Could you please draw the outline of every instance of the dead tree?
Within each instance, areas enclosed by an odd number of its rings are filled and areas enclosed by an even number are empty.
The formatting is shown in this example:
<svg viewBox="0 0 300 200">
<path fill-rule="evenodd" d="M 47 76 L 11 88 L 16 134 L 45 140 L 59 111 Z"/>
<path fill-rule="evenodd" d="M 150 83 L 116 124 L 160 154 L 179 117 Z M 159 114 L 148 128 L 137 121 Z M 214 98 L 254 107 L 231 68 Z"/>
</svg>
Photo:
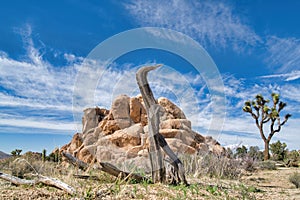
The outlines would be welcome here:
<svg viewBox="0 0 300 200">
<path fill-rule="evenodd" d="M 165 167 L 163 161 L 162 153 L 160 148 L 162 148 L 164 152 L 168 155 L 171 161 L 171 165 L 172 165 L 174 169 L 172 173 L 174 178 L 173 178 L 172 182 L 177 184 L 181 182 L 187 185 L 187 182 L 185 176 L 185 170 L 183 164 L 173 151 L 171 149 L 167 143 L 165 139 L 159 132 L 160 116 L 159 117 L 160 108 L 155 99 L 151 89 L 147 80 L 147 76 L 148 72 L 157 68 L 162 65 L 157 65 L 155 66 L 149 66 L 143 67 L 138 70 L 136 74 L 136 78 L 144 103 L 148 118 L 148 129 L 150 145 L 149 150 L 149 155 L 151 164 L 152 172 L 152 179 L 154 183 L 160 182 L 162 183 L 166 181 L 166 172 Z"/>
</svg>

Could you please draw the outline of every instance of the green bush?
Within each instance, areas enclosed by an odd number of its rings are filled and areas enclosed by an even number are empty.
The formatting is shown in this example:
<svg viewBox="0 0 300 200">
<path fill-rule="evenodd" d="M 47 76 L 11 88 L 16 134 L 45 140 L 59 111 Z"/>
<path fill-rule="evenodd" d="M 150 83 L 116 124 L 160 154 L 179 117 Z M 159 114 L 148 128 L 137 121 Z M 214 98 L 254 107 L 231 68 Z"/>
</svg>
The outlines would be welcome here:
<svg viewBox="0 0 300 200">
<path fill-rule="evenodd" d="M 272 153 L 273 160 L 282 161 L 286 158 L 288 150 L 286 149 L 287 145 L 284 143 L 282 143 L 278 140 L 277 142 L 270 144 L 270 149 Z"/>
<path fill-rule="evenodd" d="M 287 158 L 288 159 L 294 162 L 300 161 L 300 155 L 298 151 L 297 150 L 293 150 L 289 152 L 288 151 Z"/>
</svg>

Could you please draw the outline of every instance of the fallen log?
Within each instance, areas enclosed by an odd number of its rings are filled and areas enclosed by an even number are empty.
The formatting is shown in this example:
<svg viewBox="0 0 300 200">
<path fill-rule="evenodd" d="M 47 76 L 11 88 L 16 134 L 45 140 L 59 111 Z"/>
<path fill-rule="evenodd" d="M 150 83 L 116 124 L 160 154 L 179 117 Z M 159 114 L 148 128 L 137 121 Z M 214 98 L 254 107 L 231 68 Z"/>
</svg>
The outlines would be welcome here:
<svg viewBox="0 0 300 200">
<path fill-rule="evenodd" d="M 68 153 L 64 152 L 60 153 L 72 164 L 75 166 L 76 166 L 80 169 L 84 170 L 84 171 L 88 168 L 88 164 L 80 160 Z"/>
<path fill-rule="evenodd" d="M 0 172 L 0 178 L 2 179 L 10 182 L 14 185 L 33 185 L 37 182 L 34 180 L 29 180 L 23 179 L 7 174 Z"/>
<path fill-rule="evenodd" d="M 142 182 L 144 181 L 151 182 L 148 178 L 135 173 L 125 172 L 119 169 L 113 165 L 109 163 L 103 162 L 99 162 L 100 166 L 100 167 L 95 168 L 97 169 L 119 178 L 126 180 L 133 179 L 137 182 Z M 66 157 L 68 161 L 72 164 L 79 167 L 80 168 L 84 169 L 84 170 L 88 168 L 88 164 L 82 161 L 68 153 L 63 152 L 62 155 Z M 85 177 L 84 176 L 83 174 L 81 178 Z"/>
<path fill-rule="evenodd" d="M 120 178 L 125 180 L 126 181 L 130 179 L 135 180 L 137 182 L 141 182 L 145 181 L 150 182 L 150 180 L 148 178 L 135 173 L 123 172 L 125 171 L 120 170 L 116 167 L 113 165 L 109 163 L 100 162 L 100 163 L 101 168 L 99 169 L 105 172 L 116 177 L 120 177 Z"/>
<path fill-rule="evenodd" d="M 57 179 L 45 176 L 39 175 L 33 175 L 37 177 L 37 178 L 33 180 L 29 180 L 23 179 L 7 174 L 0 172 L 0 178 L 4 180 L 8 181 L 15 185 L 35 185 L 40 183 L 50 186 L 55 187 L 64 191 L 72 195 L 76 193 L 76 190 L 72 187 L 65 183 Z"/>
</svg>

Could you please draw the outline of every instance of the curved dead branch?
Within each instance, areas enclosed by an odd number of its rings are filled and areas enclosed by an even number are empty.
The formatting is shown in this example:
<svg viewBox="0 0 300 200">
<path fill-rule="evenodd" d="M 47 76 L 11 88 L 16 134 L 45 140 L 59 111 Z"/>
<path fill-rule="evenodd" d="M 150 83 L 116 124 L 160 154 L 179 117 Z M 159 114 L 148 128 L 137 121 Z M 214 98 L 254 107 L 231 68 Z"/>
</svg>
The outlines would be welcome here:
<svg viewBox="0 0 300 200">
<path fill-rule="evenodd" d="M 170 157 L 172 166 L 174 167 L 175 172 L 174 176 L 178 179 L 176 182 L 182 182 L 187 185 L 187 182 L 185 176 L 185 170 L 183 164 L 173 151 L 171 149 L 167 143 L 165 139 L 159 132 L 159 128 L 160 120 L 159 113 L 160 107 L 157 103 L 148 82 L 147 77 L 148 72 L 157 68 L 162 65 L 158 65 L 154 66 L 149 66 L 143 67 L 138 70 L 136 74 L 136 78 L 145 106 L 147 112 L 148 118 L 149 137 L 150 145 L 149 154 L 151 163 L 152 171 L 152 178 L 154 182 L 165 182 L 165 168 L 163 165 L 163 159 L 161 154 L 160 147 L 163 149 L 166 154 Z"/>
</svg>

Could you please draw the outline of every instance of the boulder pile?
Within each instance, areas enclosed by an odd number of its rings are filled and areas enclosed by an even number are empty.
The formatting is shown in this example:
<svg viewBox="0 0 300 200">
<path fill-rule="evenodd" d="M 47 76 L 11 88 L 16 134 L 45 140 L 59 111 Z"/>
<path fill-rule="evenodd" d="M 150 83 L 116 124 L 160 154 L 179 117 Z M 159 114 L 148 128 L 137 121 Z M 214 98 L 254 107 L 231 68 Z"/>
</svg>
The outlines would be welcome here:
<svg viewBox="0 0 300 200">
<path fill-rule="evenodd" d="M 88 163 L 94 162 L 95 160 L 103 162 L 110 162 L 119 165 L 126 163 L 140 167 L 143 166 L 147 168 L 150 167 L 147 148 L 149 147 L 148 135 L 147 114 L 144 106 L 142 97 L 140 95 L 136 97 L 129 97 L 125 95 L 119 95 L 113 102 L 110 110 L 99 108 L 88 108 L 84 110 L 84 114 L 82 120 L 82 133 L 76 133 L 70 143 L 63 146 L 60 150 L 71 154 L 81 160 Z M 162 97 L 156 100 L 161 107 L 160 114 L 160 132 L 165 138 L 171 149 L 178 154 L 194 154 L 200 152 L 211 152 L 217 154 L 221 154 L 225 151 L 216 140 L 209 136 L 203 136 L 192 130 L 191 123 L 180 108 L 166 98 Z"/>
</svg>

